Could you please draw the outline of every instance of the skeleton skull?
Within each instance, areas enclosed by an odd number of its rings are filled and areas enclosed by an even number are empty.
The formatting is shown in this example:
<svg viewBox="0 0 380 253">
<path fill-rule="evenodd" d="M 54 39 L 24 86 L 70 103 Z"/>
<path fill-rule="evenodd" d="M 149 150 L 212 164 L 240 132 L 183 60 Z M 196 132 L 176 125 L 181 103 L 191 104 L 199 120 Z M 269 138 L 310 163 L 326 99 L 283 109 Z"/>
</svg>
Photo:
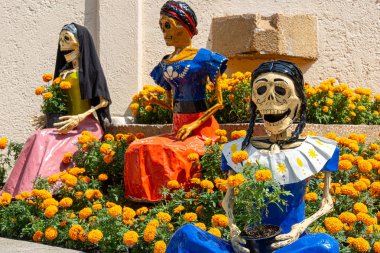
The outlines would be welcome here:
<svg viewBox="0 0 380 253">
<path fill-rule="evenodd" d="M 293 121 L 296 117 L 300 107 L 301 101 L 297 95 L 296 92 L 293 80 L 286 75 L 281 73 L 271 72 L 259 75 L 253 82 L 252 91 L 252 101 L 256 104 L 259 111 L 263 118 L 265 129 L 272 134 L 280 134 L 290 127 Z"/>
<path fill-rule="evenodd" d="M 62 30 L 59 36 L 59 42 L 60 50 L 68 52 L 69 53 L 65 54 L 65 58 L 67 62 L 71 62 L 74 60 L 78 59 L 80 53 L 79 52 L 79 44 L 78 40 L 73 33 L 67 30 Z"/>
<path fill-rule="evenodd" d="M 165 15 L 161 15 L 159 22 L 160 27 L 163 33 L 165 42 L 167 46 L 173 46 L 180 47 L 181 45 L 185 45 L 191 38 L 188 32 L 185 27 L 181 25 L 178 21 Z"/>
</svg>

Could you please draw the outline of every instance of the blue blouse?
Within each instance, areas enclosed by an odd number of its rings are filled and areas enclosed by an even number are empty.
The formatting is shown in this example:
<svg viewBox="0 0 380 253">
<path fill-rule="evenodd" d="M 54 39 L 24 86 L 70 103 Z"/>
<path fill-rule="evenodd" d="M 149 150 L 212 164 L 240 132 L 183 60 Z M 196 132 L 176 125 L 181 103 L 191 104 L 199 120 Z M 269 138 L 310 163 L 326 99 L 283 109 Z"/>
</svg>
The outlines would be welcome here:
<svg viewBox="0 0 380 253">
<path fill-rule="evenodd" d="M 174 90 L 174 101 L 195 101 L 204 100 L 206 97 L 206 91 L 207 77 L 209 77 L 210 81 L 215 84 L 218 72 L 223 73 L 227 66 L 227 58 L 219 54 L 204 48 L 201 48 L 193 59 L 169 63 L 162 61 L 152 70 L 151 75 L 156 84 L 167 90 Z"/>
</svg>

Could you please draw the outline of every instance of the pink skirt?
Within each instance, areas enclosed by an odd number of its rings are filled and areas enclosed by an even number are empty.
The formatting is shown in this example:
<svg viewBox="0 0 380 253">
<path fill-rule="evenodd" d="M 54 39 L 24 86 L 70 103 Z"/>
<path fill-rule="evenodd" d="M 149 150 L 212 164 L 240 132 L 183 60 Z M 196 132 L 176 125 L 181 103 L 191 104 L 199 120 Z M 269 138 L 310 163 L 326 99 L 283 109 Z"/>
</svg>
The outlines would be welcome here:
<svg viewBox="0 0 380 253">
<path fill-rule="evenodd" d="M 91 115 L 85 119 L 73 130 L 66 134 L 59 134 L 54 127 L 36 131 L 28 138 L 2 191 L 10 193 L 14 196 L 24 191 L 32 191 L 34 184 L 34 180 L 38 177 L 47 178 L 68 168 L 72 164 L 63 164 L 62 161 L 63 155 L 68 152 L 73 153 L 78 149 L 76 145 L 78 138 L 84 130 L 90 131 L 95 137 L 100 138 L 102 137 L 103 132 L 97 120 Z"/>
</svg>

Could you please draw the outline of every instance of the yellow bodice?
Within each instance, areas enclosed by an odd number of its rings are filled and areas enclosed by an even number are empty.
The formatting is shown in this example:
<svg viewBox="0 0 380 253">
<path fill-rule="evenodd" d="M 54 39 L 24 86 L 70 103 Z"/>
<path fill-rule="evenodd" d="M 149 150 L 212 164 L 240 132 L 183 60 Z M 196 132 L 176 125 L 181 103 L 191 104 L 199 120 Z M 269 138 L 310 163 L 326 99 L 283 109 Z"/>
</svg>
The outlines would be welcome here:
<svg viewBox="0 0 380 253">
<path fill-rule="evenodd" d="M 68 99 L 68 114 L 71 115 L 77 115 L 89 110 L 91 107 L 90 101 L 88 99 L 82 100 L 81 97 L 79 82 L 79 73 L 76 71 L 67 76 L 63 81 L 67 81 L 71 83 L 71 87 L 68 91 L 67 89 Z"/>
</svg>

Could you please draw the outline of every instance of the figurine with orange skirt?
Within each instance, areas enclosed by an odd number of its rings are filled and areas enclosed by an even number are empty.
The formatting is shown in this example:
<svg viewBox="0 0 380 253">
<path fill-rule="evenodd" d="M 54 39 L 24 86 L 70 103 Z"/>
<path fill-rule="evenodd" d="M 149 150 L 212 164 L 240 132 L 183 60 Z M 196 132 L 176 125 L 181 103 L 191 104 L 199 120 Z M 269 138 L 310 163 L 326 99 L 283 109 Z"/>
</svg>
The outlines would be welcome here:
<svg viewBox="0 0 380 253">
<path fill-rule="evenodd" d="M 174 47 L 174 53 L 164 56 L 160 63 L 151 71 L 151 76 L 157 84 L 166 90 L 166 100 L 162 101 L 153 95 L 149 95 L 145 98 L 149 103 L 158 105 L 173 111 L 173 124 L 172 133 L 147 138 L 135 141 L 130 145 L 125 154 L 124 178 L 125 182 L 125 194 L 127 198 L 139 201 L 155 202 L 161 199 L 160 189 L 171 180 L 176 180 L 181 183 L 190 179 L 193 172 L 192 167 L 193 163 L 186 160 L 189 152 L 196 152 L 201 155 L 205 152 L 204 141 L 209 138 L 215 138 L 215 131 L 220 127 L 212 114 L 223 108 L 221 89 L 217 83 L 218 76 L 224 72 L 227 66 L 227 58 L 204 48 L 198 49 L 192 47 L 192 37 L 197 34 L 197 19 L 195 13 L 186 3 L 177 1 L 167 1 L 161 8 L 159 24 L 163 33 L 166 44 Z M 218 103 L 207 109 L 206 98 L 206 85 L 208 79 L 214 83 Z"/>
</svg>

